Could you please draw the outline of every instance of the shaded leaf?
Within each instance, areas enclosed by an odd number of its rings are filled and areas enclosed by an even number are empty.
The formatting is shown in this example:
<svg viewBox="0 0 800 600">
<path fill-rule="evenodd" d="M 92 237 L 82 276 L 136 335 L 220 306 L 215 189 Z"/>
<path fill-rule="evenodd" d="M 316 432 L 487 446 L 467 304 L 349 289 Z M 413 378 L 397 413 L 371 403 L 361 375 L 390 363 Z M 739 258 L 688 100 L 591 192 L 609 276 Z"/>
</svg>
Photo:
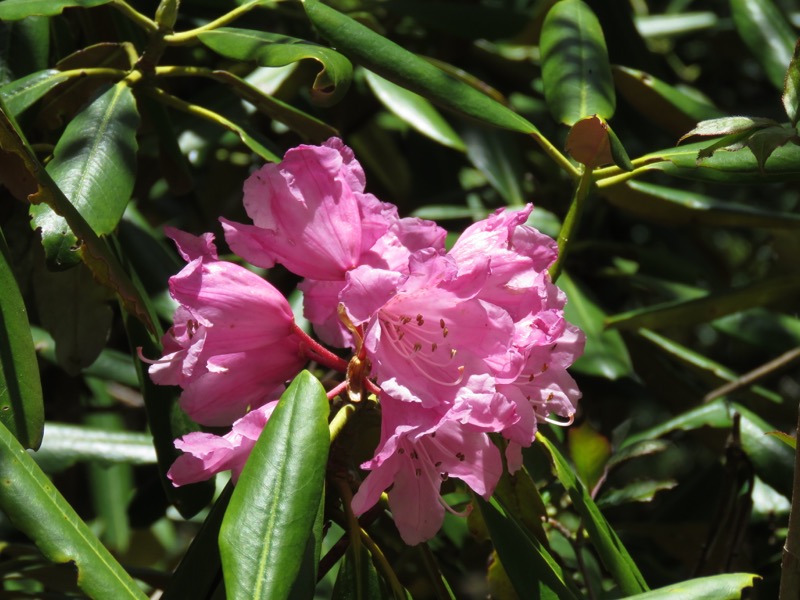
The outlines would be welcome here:
<svg viewBox="0 0 800 600">
<path fill-rule="evenodd" d="M 760 170 L 763 171 L 767 160 L 777 148 L 785 145 L 790 142 L 795 144 L 800 143 L 800 137 L 793 128 L 787 128 L 780 126 L 775 126 L 758 130 L 746 139 L 744 145 L 751 150 L 757 161 Z"/>
<path fill-rule="evenodd" d="M 800 39 L 795 46 L 791 61 L 786 74 L 783 93 L 781 98 L 785 111 L 791 122 L 792 126 L 796 126 L 800 115 Z"/>
<path fill-rule="evenodd" d="M 44 406 L 38 366 L 25 306 L 14 274 L 5 240 L 0 231 L 0 421 L 25 448 L 36 448 L 41 443 L 44 419 Z"/>
<path fill-rule="evenodd" d="M 467 155 L 471 162 L 487 179 L 494 189 L 498 191 L 508 205 L 513 206 L 521 206 L 525 203 L 524 194 L 521 184 L 525 177 L 526 169 L 521 158 L 522 154 L 514 135 L 508 132 L 490 129 L 477 125 L 468 124 L 462 131 L 463 139 L 466 144 Z"/>
<path fill-rule="evenodd" d="M 17 117 L 49 91 L 68 79 L 58 69 L 47 69 L 26 76 L 8 83 L 0 87 L 0 95 L 10 113 Z"/>
<path fill-rule="evenodd" d="M 139 120 L 133 93 L 125 83 L 119 83 L 108 90 L 71 121 L 55 147 L 53 160 L 47 165 L 47 170 L 58 186 L 98 235 L 108 234 L 116 228 L 132 193 L 135 175 L 137 143 L 136 136 Z M 31 207 L 32 226 L 41 229 L 43 246 L 49 263 L 59 268 L 75 265 L 80 259 L 75 250 L 79 244 L 77 235 L 70 228 L 65 219 L 57 214 L 47 205 L 41 204 Z"/>
<path fill-rule="evenodd" d="M 106 4 L 112 2 L 112 0 L 4 0 L 0 5 L 0 20 L 4 20 L 9 21 L 22 19 L 31 16 L 50 16 L 60 14 L 64 8 L 76 7 L 89 8 Z"/>
<path fill-rule="evenodd" d="M 789 22 L 772 0 L 730 0 L 733 19 L 740 36 L 764 69 L 768 78 L 777 89 L 783 90 L 786 70 L 790 63 L 796 39 L 794 32 Z"/>
<path fill-rule="evenodd" d="M 286 598 L 299 572 L 322 496 L 329 441 L 328 423 L 328 400 L 320 383 L 305 371 L 298 375 L 283 395 L 254 448 L 240 476 L 220 530 L 220 546 L 226 590 L 230 600 Z"/>
<path fill-rule="evenodd" d="M 310 21 L 338 50 L 377 74 L 438 104 L 499 127 L 526 133 L 538 133 L 536 127 L 508 108 L 467 84 L 371 30 L 365 26 L 317 0 L 304 0 L 303 6 Z"/>
<path fill-rule="evenodd" d="M 602 508 L 611 507 L 637 502 L 650 502 L 658 492 L 671 489 L 677 485 L 676 481 L 669 480 L 667 481 L 645 480 L 633 482 L 619 489 L 610 489 L 604 492 L 597 500 L 598 506 Z"/>
<path fill-rule="evenodd" d="M 444 145 L 460 151 L 465 151 L 464 143 L 450 125 L 432 105 L 428 100 L 365 69 L 364 72 L 368 83 L 373 92 L 383 105 L 422 134 Z"/>
<path fill-rule="evenodd" d="M 589 7 L 581 0 L 562 0 L 555 3 L 547 14 L 542 28 L 540 47 L 545 96 L 552 115 L 558 121 L 567 125 L 572 125 L 581 119 L 593 115 L 609 120 L 615 111 L 615 95 L 610 65 L 603 32 L 599 22 Z"/>
<path fill-rule="evenodd" d="M 311 89 L 311 97 L 316 103 L 328 106 L 336 103 L 346 94 L 352 79 L 352 66 L 346 58 L 332 49 L 299 39 L 283 35 L 260 31 L 222 27 L 213 30 L 201 32 L 197 37 L 202 43 L 225 57 L 243 61 L 253 61 L 264 67 L 279 67 L 288 65 L 301 60 L 313 60 L 318 62 L 321 68 Z"/>
<path fill-rule="evenodd" d="M 141 600 L 147 597 L 76 513 L 32 459 L 5 427 L 0 425 L 0 507 L 17 528 L 33 540 L 48 559 L 58 563 L 73 562 L 78 571 L 78 585 L 91 598 L 128 598 Z"/>
<path fill-rule="evenodd" d="M 362 544 L 354 544 L 350 543 L 342 561 L 331 596 L 333 600 L 377 600 L 393 598 L 391 594 L 386 589 L 374 565 L 368 549 Z"/>
</svg>

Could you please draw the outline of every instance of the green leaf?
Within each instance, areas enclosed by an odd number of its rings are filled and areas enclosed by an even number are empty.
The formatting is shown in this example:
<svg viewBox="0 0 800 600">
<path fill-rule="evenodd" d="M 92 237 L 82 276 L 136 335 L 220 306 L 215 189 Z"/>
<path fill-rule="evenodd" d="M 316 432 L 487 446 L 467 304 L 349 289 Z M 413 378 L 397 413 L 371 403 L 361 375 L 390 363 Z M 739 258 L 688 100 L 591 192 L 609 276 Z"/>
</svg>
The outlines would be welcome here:
<svg viewBox="0 0 800 600">
<path fill-rule="evenodd" d="M 106 4 L 112 2 L 112 0 L 4 0 L 0 5 L 0 20 L 9 21 L 17 20 L 32 16 L 50 16 L 60 14 L 65 8 L 76 7 L 89 8 Z"/>
<path fill-rule="evenodd" d="M 800 118 L 800 39 L 795 46 L 791 61 L 785 77 L 783 94 L 781 99 L 786 113 L 790 120 L 793 127 L 797 125 L 797 123 Z"/>
<path fill-rule="evenodd" d="M 597 505 L 602 508 L 619 506 L 625 504 L 637 502 L 650 502 L 659 491 L 668 490 L 676 486 L 677 482 L 670 480 L 665 481 L 647 480 L 636 481 L 618 489 L 610 489 L 602 494 L 597 500 Z"/>
<path fill-rule="evenodd" d="M 292 383 L 283 395 L 254 448 L 241 474 L 222 524 L 219 539 L 226 590 L 230 600 L 276 600 L 287 597 L 298 574 L 322 496 L 329 442 L 328 417 L 328 401 L 322 386 L 310 373 L 303 371 Z"/>
<path fill-rule="evenodd" d="M 780 431 L 771 431 L 766 434 L 773 436 L 794 450 L 796 449 L 796 438 L 790 435 Z"/>
<path fill-rule="evenodd" d="M 514 521 L 495 500 L 487 502 L 478 496 L 474 496 L 499 558 L 513 586 L 521 598 L 535 598 L 543 600 L 568 600 L 578 597 L 562 569 L 544 545 L 533 536 L 527 534 L 524 528 Z"/>
<path fill-rule="evenodd" d="M 334 600 L 375 600 L 388 599 L 393 596 L 387 592 L 374 565 L 368 549 L 362 544 L 355 544 L 351 543 L 348 548 L 342 560 L 331 597 Z"/>
<path fill-rule="evenodd" d="M 0 231 L 0 422 L 27 448 L 37 448 L 41 442 L 44 418 L 43 398 L 38 365 L 25 306 L 11 265 L 9 252 L 4 237 Z"/>
<path fill-rule="evenodd" d="M 606 437 L 593 430 L 588 421 L 577 427 L 573 427 L 568 430 L 568 444 L 570 455 L 575 466 L 575 472 L 589 490 L 593 490 L 604 477 L 606 472 L 606 465 L 612 453 L 611 444 Z"/>
<path fill-rule="evenodd" d="M 620 587 L 623 593 L 627 596 L 647 591 L 648 587 L 638 568 L 613 529 L 602 514 L 584 487 L 577 479 L 573 468 L 550 441 L 539 433 L 537 433 L 538 446 L 549 455 L 556 476 L 567 491 L 575 509 L 581 515 L 585 529 L 603 564 Z"/>
<path fill-rule="evenodd" d="M 555 120 L 570 126 L 579 120 L 594 115 L 608 120 L 613 115 L 615 108 L 615 96 L 612 75 L 602 28 L 594 13 L 582 0 L 560 0 L 549 10 L 542 27 L 540 46 L 542 61 L 542 74 L 546 101 Z"/>
<path fill-rule="evenodd" d="M 299 39 L 283 35 L 252 30 L 222 27 L 209 31 L 201 32 L 197 37 L 202 43 L 225 57 L 243 61 L 253 61 L 264 67 L 281 67 L 303 60 L 309 59 L 319 62 L 321 69 L 315 79 L 311 92 L 312 99 L 318 104 L 327 106 L 335 104 L 345 96 L 352 79 L 352 66 L 347 58 L 332 49 Z"/>
<path fill-rule="evenodd" d="M 767 118 L 738 116 L 726 116 L 703 121 L 698 123 L 695 128 L 684 134 L 678 141 L 679 143 L 685 139 L 694 136 L 720 136 L 751 132 L 763 128 L 779 125 L 776 121 Z"/>
<path fill-rule="evenodd" d="M 139 118 L 133 93 L 127 84 L 121 82 L 112 87 L 93 102 L 70 122 L 54 149 L 54 158 L 46 168 L 64 194 L 83 216 L 97 235 L 104 235 L 113 231 L 121 218 L 133 190 L 136 166 L 137 143 L 136 138 Z M 48 262 L 61 268 L 77 264 L 79 258 L 73 250 L 78 244 L 77 234 L 70 229 L 64 218 L 56 214 L 46 205 L 32 206 L 33 226 L 42 230 L 42 239 Z"/>
<path fill-rule="evenodd" d="M 50 560 L 57 563 L 73 562 L 78 572 L 78 585 L 89 597 L 96 598 L 134 599 L 141 600 L 147 597 L 76 513 L 32 459 L 5 427 L 0 424 L 0 507 L 17 528 L 34 541 L 45 556 Z"/>
<path fill-rule="evenodd" d="M 125 464 L 139 465 L 156 463 L 156 458 L 152 438 L 149 434 L 123 431 L 114 431 L 92 427 L 51 422 L 47 422 L 44 428 L 44 435 L 41 446 L 32 456 L 46 473 L 64 469 L 78 462 L 92 461 L 102 465 Z"/>
<path fill-rule="evenodd" d="M 631 180 L 622 185 L 617 185 L 602 189 L 600 193 L 614 206 L 645 220 L 661 223 L 681 225 L 703 225 L 719 227 L 742 227 L 780 229 L 794 229 L 800 227 L 800 216 L 787 212 L 778 212 L 717 199 L 697 192 L 671 187 Z"/>
<path fill-rule="evenodd" d="M 467 155 L 472 163 L 487 179 L 494 189 L 498 191 L 508 206 L 522 206 L 525 202 L 524 194 L 521 184 L 525 176 L 525 167 L 521 158 L 522 154 L 520 147 L 516 144 L 517 138 L 508 132 L 489 129 L 476 125 L 468 124 L 463 131 L 463 138 L 466 144 Z"/>
<path fill-rule="evenodd" d="M 742 590 L 753 586 L 755 582 L 760 576 L 751 574 L 739 573 L 734 573 L 691 579 L 646 593 L 628 597 L 628 600 L 674 600 L 678 598 L 682 600 L 703 600 L 711 598 L 715 600 L 737 600 L 743 597 Z"/>
<path fill-rule="evenodd" d="M 406 50 L 363 25 L 317 0 L 303 0 L 303 6 L 310 21 L 329 42 L 338 50 L 377 74 L 442 106 L 462 113 L 495 126 L 524 133 L 538 133 L 536 127 L 507 107 L 460 80 L 446 73 L 429 62 Z"/>
<path fill-rule="evenodd" d="M 625 67 L 614 65 L 612 69 L 616 88 L 626 101 L 656 124 L 677 136 L 692 128 L 698 122 L 723 116 L 724 113 L 708 103 L 699 100 L 679 89 L 668 84 L 645 72 Z"/>
<path fill-rule="evenodd" d="M 389 81 L 370 71 L 365 69 L 366 80 L 375 95 L 384 106 L 422 134 L 446 146 L 461 151 L 465 150 L 464 142 L 429 101 L 419 95 Z"/>
<path fill-rule="evenodd" d="M 0 95 L 10 113 L 17 117 L 49 91 L 69 78 L 56 69 L 46 69 L 26 76 L 6 84 L 0 87 Z"/>
<path fill-rule="evenodd" d="M 773 277 L 729 291 L 711 293 L 703 297 L 686 301 L 681 300 L 659 304 L 655 306 L 634 310 L 607 318 L 605 326 L 616 329 L 627 329 L 671 327 L 707 322 L 723 316 L 750 308 L 768 305 L 775 302 L 792 298 L 800 288 L 800 275 L 784 275 Z"/>
<path fill-rule="evenodd" d="M 744 42 L 763 67 L 768 78 L 777 89 L 783 90 L 786 70 L 790 64 L 796 37 L 790 24 L 778 7 L 770 0 L 731 0 L 731 10 L 735 26 Z"/>
<path fill-rule="evenodd" d="M 562 272 L 558 285 L 565 293 L 568 299 L 564 312 L 567 320 L 581 328 L 586 335 L 586 344 L 584 353 L 572 367 L 575 371 L 612 379 L 616 379 L 633 374 L 633 369 L 626 345 L 617 332 L 604 330 L 602 325 L 606 317 L 601 308 L 589 298 L 580 286 L 566 274 Z"/>
</svg>

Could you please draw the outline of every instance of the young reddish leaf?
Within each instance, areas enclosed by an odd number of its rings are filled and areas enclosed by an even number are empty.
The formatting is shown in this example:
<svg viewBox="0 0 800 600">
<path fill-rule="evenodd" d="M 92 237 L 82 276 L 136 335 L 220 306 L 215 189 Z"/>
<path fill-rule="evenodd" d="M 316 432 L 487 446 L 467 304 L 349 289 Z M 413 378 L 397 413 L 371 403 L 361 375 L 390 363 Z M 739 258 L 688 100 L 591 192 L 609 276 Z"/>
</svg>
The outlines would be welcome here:
<svg viewBox="0 0 800 600">
<path fill-rule="evenodd" d="M 596 114 L 577 121 L 571 128 L 567 137 L 565 148 L 572 158 L 589 168 L 593 168 L 613 163 L 606 123 Z"/>
</svg>

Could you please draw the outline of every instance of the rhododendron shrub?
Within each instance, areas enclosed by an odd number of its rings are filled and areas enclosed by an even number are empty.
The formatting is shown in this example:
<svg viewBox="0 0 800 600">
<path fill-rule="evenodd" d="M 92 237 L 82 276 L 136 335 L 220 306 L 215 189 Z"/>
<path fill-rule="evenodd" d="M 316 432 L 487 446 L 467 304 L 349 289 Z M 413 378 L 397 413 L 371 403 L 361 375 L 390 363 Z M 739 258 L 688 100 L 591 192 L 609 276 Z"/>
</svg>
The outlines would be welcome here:
<svg viewBox="0 0 800 600">
<path fill-rule="evenodd" d="M 175 442 L 182 453 L 168 474 L 176 486 L 191 483 L 229 469 L 236 480 L 285 383 L 309 360 L 341 373 L 329 396 L 364 406 L 375 402 L 381 410 L 381 435 L 372 460 L 352 466 L 354 495 L 350 509 L 358 516 L 373 507 L 386 490 L 393 519 L 404 541 L 412 545 L 432 538 L 440 528 L 448 506 L 441 493 L 442 483 L 453 478 L 487 500 L 494 492 L 505 464 L 492 433 L 504 440 L 506 466 L 512 473 L 521 467 L 520 448 L 532 445 L 540 422 L 570 423 L 581 394 L 566 369 L 583 353 L 584 334 L 564 319 L 565 295 L 552 283 L 548 270 L 558 256 L 555 242 L 527 224 L 533 207 L 512 211 L 502 209 L 466 229 L 449 251 L 444 247 L 445 231 L 431 221 L 399 217 L 397 209 L 365 192 L 365 174 L 350 148 L 334 137 L 320 146 L 303 145 L 288 151 L 281 163 L 266 165 L 251 175 L 244 184 L 244 207 L 253 224 L 222 220 L 226 241 L 236 256 L 265 269 L 279 263 L 303 279 L 304 312 L 324 346 L 295 325 L 287 300 L 268 282 L 242 266 L 219 259 L 210 234 L 197 237 L 178 231 L 168 231 L 188 265 L 170 280 L 170 293 L 179 304 L 173 326 L 164 338 L 164 356 L 149 367 L 154 382 L 182 386 L 181 407 L 200 424 L 231 427 L 227 433 L 192 433 Z"/>
</svg>

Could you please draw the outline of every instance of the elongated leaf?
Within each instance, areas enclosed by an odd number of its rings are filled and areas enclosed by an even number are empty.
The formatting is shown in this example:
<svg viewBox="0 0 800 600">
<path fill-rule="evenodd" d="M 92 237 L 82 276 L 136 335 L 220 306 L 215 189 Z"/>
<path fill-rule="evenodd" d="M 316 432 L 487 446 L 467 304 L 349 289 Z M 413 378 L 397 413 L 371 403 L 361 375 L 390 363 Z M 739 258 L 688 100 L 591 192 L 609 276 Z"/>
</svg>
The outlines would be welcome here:
<svg viewBox="0 0 800 600">
<path fill-rule="evenodd" d="M 311 96 L 318 104 L 331 105 L 339 101 L 346 93 L 352 79 L 352 66 L 346 58 L 332 49 L 299 39 L 277 34 L 252 30 L 223 27 L 200 33 L 198 37 L 201 42 L 218 53 L 229 58 L 252 61 L 263 67 L 280 67 L 302 60 L 312 59 L 320 63 L 321 69 L 316 78 L 311 90 Z"/>
<path fill-rule="evenodd" d="M 573 468 L 549 440 L 538 432 L 537 437 L 538 445 L 548 454 L 553 465 L 555 474 L 570 496 L 574 507 L 582 517 L 584 526 L 604 566 L 612 575 L 624 594 L 631 595 L 647 591 L 648 587 L 638 568 L 613 529 L 606 520 L 584 487 L 577 479 Z"/>
<path fill-rule="evenodd" d="M 236 486 L 220 532 L 220 546 L 226 590 L 229 599 L 276 600 L 288 597 L 307 547 L 322 495 L 329 442 L 327 398 L 321 384 L 305 370 L 296 378 L 283 395 L 254 448 Z"/>
<path fill-rule="evenodd" d="M 393 597 L 386 589 L 373 563 L 370 553 L 363 544 L 350 544 L 342 560 L 331 597 L 334 600 L 387 600 Z"/>
<path fill-rule="evenodd" d="M 677 136 L 682 134 L 694 127 L 696 123 L 705 120 L 721 117 L 725 114 L 708 103 L 699 100 L 681 90 L 666 83 L 647 73 L 637 70 L 616 65 L 612 67 L 614 81 L 619 92 L 631 105 L 655 123 Z"/>
<path fill-rule="evenodd" d="M 98 235 L 108 234 L 116 228 L 132 193 L 136 167 L 136 136 L 139 120 L 133 93 L 125 83 L 119 83 L 112 87 L 71 121 L 54 149 L 54 158 L 46 168 L 58 186 Z M 46 204 L 31 207 L 34 227 L 41 229 L 44 248 L 49 262 L 59 268 L 76 264 L 80 260 L 74 250 L 78 243 L 77 235 L 71 231 L 65 219 L 56 214 Z"/>
<path fill-rule="evenodd" d="M 694 32 L 712 27 L 718 23 L 719 19 L 712 11 L 681 11 L 680 14 L 665 14 L 639 15 L 634 18 L 636 28 L 642 36 L 647 38 L 658 37 L 669 37 Z"/>
<path fill-rule="evenodd" d="M 590 423 L 586 422 L 580 426 L 570 428 L 568 432 L 568 442 L 569 452 L 575 467 L 575 472 L 581 480 L 590 490 L 594 490 L 597 485 L 605 475 L 607 463 L 612 453 L 611 444 L 607 438 L 591 428 Z"/>
<path fill-rule="evenodd" d="M 790 65 L 787 71 L 784 86 L 784 90 L 782 96 L 782 102 L 787 115 L 794 127 L 800 118 L 800 39 L 795 46 Z"/>
<path fill-rule="evenodd" d="M 38 366 L 25 307 L 12 267 L 8 250 L 4 237 L 0 231 L 0 421 L 19 441 L 25 448 L 37 448 L 41 442 L 44 417 L 44 406 Z"/>
<path fill-rule="evenodd" d="M 465 151 L 464 143 L 458 135 L 430 102 L 417 94 L 391 82 L 368 70 L 364 70 L 367 81 L 373 92 L 383 105 L 402 119 L 422 134 L 444 145 L 460 151 Z"/>
<path fill-rule="evenodd" d="M 610 65 L 602 29 L 595 15 L 582 0 L 559 0 L 549 11 L 543 25 L 540 44 L 542 59 L 542 74 L 546 99 L 553 117 L 558 121 L 570 126 L 579 120 L 594 115 L 607 119 L 613 115 L 616 102 Z"/>
<path fill-rule="evenodd" d="M 631 180 L 622 185 L 606 188 L 601 192 L 611 204 L 642 219 L 661 223 L 687 225 L 693 224 L 723 227 L 745 227 L 779 229 L 794 229 L 800 227 L 800 216 L 790 213 L 785 213 L 763 209 L 721 200 L 699 193 L 666 186 Z"/>
<path fill-rule="evenodd" d="M 499 558 L 513 586 L 521 598 L 537 598 L 543 600 L 567 600 L 578 597 L 567 581 L 561 568 L 546 548 L 534 537 L 529 535 L 506 514 L 494 499 L 490 504 L 476 495 L 475 499 L 483 517 Z"/>
<path fill-rule="evenodd" d="M 41 447 L 32 455 L 45 471 L 50 472 L 56 469 L 61 470 L 77 462 L 94 461 L 104 465 L 119 464 L 154 464 L 156 460 L 152 437 L 148 434 L 123 431 L 111 431 L 94 427 L 48 422 L 44 429 L 44 435 Z"/>
<path fill-rule="evenodd" d="M 788 21 L 772 0 L 731 0 L 731 9 L 735 25 L 742 39 L 761 64 L 770 80 L 777 89 L 783 91 L 785 74 L 791 60 L 796 37 Z"/>
<path fill-rule="evenodd" d="M 610 317 L 606 321 L 607 327 L 623 329 L 671 327 L 706 322 L 736 312 L 750 308 L 763 306 L 793 297 L 800 288 L 800 275 L 775 276 L 731 291 L 713 293 L 703 297 L 687 301 L 669 302 L 646 308 L 631 311 Z"/>
<path fill-rule="evenodd" d="M 106 4 L 113 0 L 4 0 L 0 5 L 0 20 L 5 20 L 10 21 L 22 19 L 31 16 L 50 16 L 60 14 L 64 8 L 76 7 L 89 8 Z"/>
<path fill-rule="evenodd" d="M 635 502 L 650 502 L 659 491 L 668 490 L 674 488 L 678 483 L 670 480 L 666 481 L 643 480 L 631 483 L 619 489 L 612 489 L 605 492 L 597 499 L 597 503 L 600 508 L 612 507 Z"/>
<path fill-rule="evenodd" d="M 78 585 L 91 598 L 147 599 L 147 597 L 85 524 L 37 465 L 6 428 L 0 423 L 0 507 L 17 528 L 33 540 L 48 559 L 58 563 L 73 562 L 78 570 Z"/>
<path fill-rule="evenodd" d="M 467 146 L 467 155 L 472 163 L 487 179 L 493 188 L 497 190 L 509 206 L 522 206 L 525 200 L 521 184 L 525 176 L 525 167 L 521 158 L 521 151 L 513 135 L 506 131 L 499 131 L 475 125 L 467 125 L 463 131 L 463 138 Z"/>
<path fill-rule="evenodd" d="M 0 87 L 0 95 L 10 113 L 17 117 L 49 91 L 68 79 L 58 69 L 47 69 L 26 76 L 6 84 Z"/>
<path fill-rule="evenodd" d="M 679 143 L 685 139 L 694 136 L 722 136 L 755 131 L 762 128 L 778 125 L 776 121 L 766 118 L 738 116 L 725 116 L 699 122 L 696 127 L 686 133 L 679 139 Z"/>
<path fill-rule="evenodd" d="M 317 0 L 304 0 L 303 5 L 310 21 L 338 50 L 377 74 L 438 104 L 495 126 L 525 133 L 538 133 L 536 127 L 510 109 L 456 78 L 444 72 L 428 62 L 341 13 Z"/>
<path fill-rule="evenodd" d="M 742 598 L 742 591 L 746 588 L 752 587 L 757 579 L 761 578 L 757 575 L 742 573 L 734 573 L 711 576 L 688 580 L 642 594 L 631 596 L 627 600 L 673 600 L 677 598 L 684 600 L 703 600 L 712 598 L 716 600 L 736 600 Z"/>
<path fill-rule="evenodd" d="M 631 374 L 633 369 L 626 346 L 620 335 L 612 331 L 604 331 L 602 325 L 605 315 L 601 308 L 590 299 L 578 284 L 573 281 L 565 272 L 559 279 L 559 285 L 567 295 L 568 301 L 565 307 L 565 315 L 568 321 L 580 327 L 586 334 L 587 339 L 584 354 L 572 367 L 576 371 L 608 378 L 615 379 Z"/>
</svg>

